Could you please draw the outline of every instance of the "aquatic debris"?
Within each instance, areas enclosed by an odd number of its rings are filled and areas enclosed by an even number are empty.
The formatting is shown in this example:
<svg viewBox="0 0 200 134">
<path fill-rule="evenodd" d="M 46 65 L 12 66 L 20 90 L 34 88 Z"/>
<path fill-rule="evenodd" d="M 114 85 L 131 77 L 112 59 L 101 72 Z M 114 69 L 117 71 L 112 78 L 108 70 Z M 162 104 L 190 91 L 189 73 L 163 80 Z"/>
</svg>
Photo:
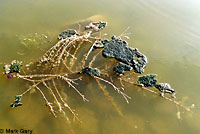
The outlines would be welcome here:
<svg viewBox="0 0 200 134">
<path fill-rule="evenodd" d="M 176 115 L 177 115 L 177 119 L 181 120 L 181 112 L 179 110 Z"/>
<path fill-rule="evenodd" d="M 33 62 L 29 62 L 31 63 L 24 65 L 27 67 L 28 67 L 33 64 Z"/>
<path fill-rule="evenodd" d="M 8 73 L 15 73 L 13 72 L 19 73 L 20 71 L 20 67 L 22 66 L 22 62 L 21 61 L 13 60 L 11 63 L 10 68 L 10 72 Z"/>
<path fill-rule="evenodd" d="M 25 47 L 29 49 L 35 48 L 39 48 L 43 45 L 48 43 L 49 42 L 48 37 L 47 35 L 43 34 L 35 33 L 31 33 L 33 34 L 23 35 L 17 35 L 18 39 L 19 37 L 20 44 L 21 44 Z"/>
<path fill-rule="evenodd" d="M 12 79 L 10 78 L 17 77 L 12 73 L 4 74 L 6 73 L 3 74 L 6 75 L 8 79 Z"/>
<path fill-rule="evenodd" d="M 107 22 L 103 22 L 99 21 L 101 22 L 92 22 L 84 28 L 87 29 L 85 30 L 91 29 L 95 31 L 99 31 L 105 28 L 107 24 Z"/>
<path fill-rule="evenodd" d="M 138 49 L 136 48 L 129 47 L 127 42 L 122 40 L 119 38 L 113 35 L 111 41 L 105 40 L 102 41 L 103 45 L 104 43 L 104 48 L 102 52 L 102 55 L 106 58 L 114 58 L 119 61 L 125 64 L 132 66 L 135 72 L 140 74 L 144 72 L 144 68 L 146 67 L 147 61 L 147 57 L 138 51 Z"/>
<path fill-rule="evenodd" d="M 69 56 L 73 58 L 74 59 L 76 59 L 76 57 L 68 52 L 71 45 L 75 47 L 76 43 L 81 41 L 81 43 L 86 42 L 84 41 L 89 41 L 88 39 L 91 35 L 92 31 L 86 32 L 80 35 L 78 34 L 77 36 L 74 32 L 76 31 L 74 29 L 72 33 L 71 35 L 70 33 L 70 37 L 67 36 L 68 34 L 66 36 L 66 39 L 62 38 L 62 40 L 60 40 L 53 46 L 48 50 L 46 52 L 41 58 L 38 65 L 40 66 L 40 64 L 45 63 L 43 64 L 50 63 L 50 62 L 54 64 L 54 66 L 60 64 L 62 60 Z M 66 31 L 71 31 L 71 30 L 65 30 Z M 76 48 L 78 49 L 81 47 Z M 65 32 L 68 33 L 70 32 Z M 76 52 L 78 51 L 77 49 Z"/>
<path fill-rule="evenodd" d="M 95 68 L 89 67 L 85 67 L 82 69 L 82 73 L 85 73 L 91 76 L 95 76 L 100 77 L 100 70 Z"/>
<path fill-rule="evenodd" d="M 3 69 L 4 69 L 5 72 L 3 73 L 8 74 L 10 73 L 10 66 L 12 65 L 6 65 L 8 64 L 4 65 Z"/>
<path fill-rule="evenodd" d="M 189 107 L 194 108 L 195 108 L 195 104 L 193 104 Z"/>
<path fill-rule="evenodd" d="M 10 65 L 8 64 L 4 65 L 3 69 L 4 67 L 4 75 L 6 75 L 8 79 L 10 79 L 16 76 L 12 73 L 20 73 L 20 67 L 22 66 L 22 62 L 15 60 L 13 60 Z"/>
<path fill-rule="evenodd" d="M 17 95 L 16 94 L 14 103 L 11 103 L 10 107 L 14 108 L 20 106 L 22 106 L 21 99 L 22 99 L 22 95 Z"/>
<path fill-rule="evenodd" d="M 104 44 L 103 43 L 99 41 L 95 41 L 93 47 L 92 51 L 94 51 L 96 49 L 100 48 L 104 48 Z"/>
<path fill-rule="evenodd" d="M 175 90 L 171 88 L 170 84 L 168 83 L 158 83 L 160 84 L 156 84 L 155 87 L 161 92 L 161 96 L 164 96 L 165 92 L 166 93 L 172 94 L 172 97 L 175 97 Z"/>
<path fill-rule="evenodd" d="M 158 76 L 155 74 L 148 74 L 144 76 L 140 76 L 137 82 L 139 85 L 146 87 L 154 87 L 156 84 L 157 83 L 157 79 L 154 79 Z"/>
<path fill-rule="evenodd" d="M 140 76 L 139 78 L 137 82 L 137 83 L 143 87 L 153 87 L 157 88 L 160 92 L 160 95 L 163 96 L 164 96 L 165 93 L 168 93 L 172 95 L 172 97 L 176 98 L 175 97 L 175 90 L 171 88 L 170 84 L 166 83 L 161 83 L 157 84 L 157 78 L 156 80 L 157 75 L 155 74 L 146 74 L 148 75 Z"/>
<path fill-rule="evenodd" d="M 137 73 L 141 73 L 140 74 L 144 72 L 144 68 L 145 68 L 147 63 L 147 59 L 146 56 L 142 55 L 139 55 L 142 53 L 138 53 L 137 55 L 137 59 L 134 59 L 133 62 L 134 71 Z M 135 50 L 138 52 L 138 51 L 136 48 Z"/>
<path fill-rule="evenodd" d="M 132 69 L 133 68 L 129 65 L 121 63 L 118 64 L 118 65 L 113 68 L 113 71 L 119 75 L 124 75 L 125 71 L 131 71 Z"/>
<path fill-rule="evenodd" d="M 119 37 L 113 36 L 111 40 L 104 40 L 96 34 L 92 34 L 102 29 L 106 26 L 106 22 L 93 22 L 88 25 L 88 30 L 81 32 L 81 27 L 79 30 L 81 34 L 79 34 L 74 30 L 66 30 L 59 35 L 58 37 L 60 40 L 48 50 L 36 64 L 36 68 L 29 68 L 31 64 L 35 65 L 35 63 L 30 62 L 30 63 L 24 66 L 28 69 L 25 69 L 21 74 L 20 69 L 22 63 L 18 61 L 14 60 L 11 64 L 7 64 L 4 66 L 5 74 L 8 78 L 12 78 L 16 75 L 17 78 L 25 80 L 31 82 L 31 86 L 27 89 L 20 95 L 15 96 L 15 101 L 10 106 L 14 108 L 22 105 L 21 100 L 22 96 L 35 90 L 39 92 L 44 100 L 50 111 L 57 118 L 56 113 L 62 113 L 66 116 L 64 109 L 64 107 L 68 109 L 70 113 L 75 117 L 73 118 L 80 121 L 73 109 L 66 103 L 63 95 L 58 91 L 60 90 L 57 86 L 57 82 L 62 81 L 65 81 L 59 84 L 60 88 L 64 82 L 77 93 L 84 101 L 88 101 L 84 94 L 76 87 L 81 86 L 75 81 L 81 81 L 86 75 L 80 76 L 81 72 L 88 75 L 95 79 L 99 87 L 111 103 L 120 116 L 122 114 L 119 109 L 116 105 L 106 89 L 107 88 L 100 84 L 103 82 L 108 85 L 112 87 L 112 89 L 116 91 L 129 103 L 128 99 L 132 99 L 125 92 L 123 81 L 130 83 L 133 85 L 140 85 L 140 87 L 148 91 L 157 95 L 161 94 L 163 98 L 172 102 L 186 109 L 189 109 L 177 101 L 171 98 L 164 96 L 165 92 L 174 95 L 175 92 L 168 83 L 161 83 L 157 84 L 156 75 L 152 74 L 140 77 L 136 83 L 130 79 L 130 75 L 118 78 L 114 80 L 112 78 L 113 73 L 110 73 L 110 69 L 114 71 L 117 75 L 123 75 L 125 71 L 129 71 L 133 68 L 136 73 L 143 73 L 147 62 L 146 56 L 139 52 L 137 48 L 129 47 L 127 42 L 121 39 L 120 37 L 124 37 L 128 35 L 125 30 Z M 103 57 L 108 58 L 112 58 L 118 60 L 115 67 L 108 66 L 111 63 L 100 65 L 101 70 L 92 67 L 98 56 L 102 52 Z M 92 59 L 90 54 L 97 48 L 102 48 Z M 84 54 L 82 50 L 81 53 L 77 54 L 81 48 L 85 46 L 86 44 L 91 47 L 83 48 L 87 52 Z M 46 88 L 49 92 L 48 96 L 43 92 L 43 88 Z M 121 87 L 118 87 L 115 80 L 120 80 Z M 154 87 L 160 91 L 158 92 L 146 87 Z M 73 63 L 77 63 L 77 65 L 71 66 L 71 60 Z M 81 59 L 82 66 L 77 59 Z M 99 73 L 106 74 L 101 77 Z M 48 98 L 52 98 L 54 100 L 49 101 Z M 89 64 L 86 66 L 85 66 L 87 62 Z M 195 106 L 192 104 L 191 108 Z M 39 74 L 35 74 L 36 71 Z"/>
<path fill-rule="evenodd" d="M 67 29 L 69 30 L 65 30 L 58 35 L 58 39 L 60 40 L 69 38 L 73 36 L 79 35 L 77 31 L 73 29 Z"/>
</svg>

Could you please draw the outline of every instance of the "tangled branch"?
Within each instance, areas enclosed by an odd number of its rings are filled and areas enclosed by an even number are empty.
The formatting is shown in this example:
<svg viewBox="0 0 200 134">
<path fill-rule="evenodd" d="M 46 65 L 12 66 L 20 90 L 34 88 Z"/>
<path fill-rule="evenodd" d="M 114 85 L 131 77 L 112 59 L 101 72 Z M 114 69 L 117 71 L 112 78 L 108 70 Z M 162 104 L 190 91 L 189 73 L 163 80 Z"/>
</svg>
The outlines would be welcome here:
<svg viewBox="0 0 200 134">
<path fill-rule="evenodd" d="M 111 40 L 106 39 L 102 39 L 101 35 L 100 33 L 100 37 L 94 35 L 104 29 L 107 24 L 106 22 L 92 22 L 86 26 L 84 31 L 80 32 L 80 25 L 79 28 L 79 33 L 75 30 L 71 29 L 63 31 L 58 37 L 58 42 L 49 49 L 45 53 L 36 64 L 26 65 L 36 69 L 41 73 L 36 74 L 32 72 L 28 73 L 22 68 L 21 69 L 22 63 L 15 60 L 10 63 L 12 64 L 5 64 L 4 69 L 4 75 L 10 79 L 15 77 L 29 82 L 33 84 L 21 94 L 15 97 L 15 101 L 11 107 L 16 107 L 22 105 L 21 100 L 22 96 L 28 93 L 33 89 L 36 89 L 41 95 L 53 116 L 57 117 L 57 112 L 65 114 L 66 116 L 64 108 L 67 108 L 73 116 L 73 121 L 78 120 L 80 123 L 81 121 L 78 116 L 75 112 L 64 99 L 60 93 L 60 89 L 57 88 L 57 83 L 54 81 L 62 81 L 75 91 L 82 99 L 85 102 L 89 101 L 82 92 L 78 90 L 79 84 L 77 83 L 86 77 L 81 74 L 86 74 L 95 79 L 100 89 L 111 103 L 114 108 L 121 117 L 124 117 L 120 109 L 109 94 L 109 92 L 101 85 L 100 81 L 101 81 L 109 85 L 129 103 L 130 97 L 125 93 L 123 81 L 130 83 L 132 85 L 138 86 L 147 91 L 157 95 L 162 95 L 163 98 L 189 111 L 190 109 L 174 99 L 164 96 L 166 92 L 167 93 L 175 96 L 175 90 L 167 83 L 158 83 L 157 85 L 157 80 L 155 79 L 155 75 L 149 75 L 143 76 L 138 79 L 139 82 L 135 82 L 130 80 L 132 74 L 139 73 L 143 73 L 147 63 L 147 57 L 140 52 L 135 48 L 129 47 L 127 42 L 120 38 L 129 38 L 130 33 L 125 33 L 128 31 L 129 27 L 117 37 L 116 36 L 112 36 Z M 116 60 L 110 60 L 109 64 L 103 65 L 105 66 L 103 70 L 100 70 L 92 67 L 97 58 L 101 53 L 104 58 L 112 58 Z M 86 53 L 81 56 L 82 61 L 78 61 L 78 53 L 81 48 L 83 44 L 87 44 L 90 48 L 86 50 Z M 119 80 L 121 87 L 116 86 L 112 79 L 112 75 L 115 75 Z M 90 54 L 97 50 L 95 49 L 101 49 L 91 58 Z M 73 67 L 75 66 L 81 69 L 77 72 L 73 72 Z M 44 93 L 43 88 L 49 91 L 48 95 Z M 156 87 L 157 91 L 147 88 L 149 87 Z M 51 98 L 49 97 L 53 98 L 53 104 L 46 98 Z M 83 64 L 79 66 L 73 63 L 77 63 L 76 61 Z M 135 71 L 128 73 L 130 74 L 125 75 L 126 72 L 133 70 Z M 23 72 L 23 74 L 20 72 L 20 68 Z M 43 65 L 47 65 L 46 69 Z M 55 71 L 53 67 L 57 67 Z M 110 81 L 106 80 L 110 78 Z M 88 63 L 88 66 L 85 64 Z"/>
</svg>

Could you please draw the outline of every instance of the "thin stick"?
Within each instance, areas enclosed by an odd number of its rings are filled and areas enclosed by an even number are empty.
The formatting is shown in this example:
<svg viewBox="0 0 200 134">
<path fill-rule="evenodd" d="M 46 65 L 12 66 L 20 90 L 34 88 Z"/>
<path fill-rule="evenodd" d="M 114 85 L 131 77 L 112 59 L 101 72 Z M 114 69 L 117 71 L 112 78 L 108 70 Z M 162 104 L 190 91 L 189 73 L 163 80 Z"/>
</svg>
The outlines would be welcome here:
<svg viewBox="0 0 200 134">
<path fill-rule="evenodd" d="M 77 23 L 78 27 L 78 32 L 81 32 L 81 26 L 79 22 Z"/>
<path fill-rule="evenodd" d="M 44 80 L 43 82 L 42 80 L 43 85 L 48 89 L 49 89 L 51 93 L 53 96 L 54 100 L 55 100 L 57 105 L 59 109 L 59 112 L 63 111 L 62 110 L 61 104 L 59 102 L 52 89 L 48 86 L 47 85 Z"/>
<path fill-rule="evenodd" d="M 117 112 L 121 117 L 125 117 L 124 116 L 121 111 L 120 109 L 114 101 L 114 99 L 110 96 L 108 91 L 104 89 L 99 80 L 95 79 L 102 92 L 103 92 L 106 97 L 108 101 L 110 101 L 112 105 Z"/>
<path fill-rule="evenodd" d="M 42 80 L 34 80 L 27 78 L 21 77 L 21 79 L 32 82 L 40 82 Z"/>
<path fill-rule="evenodd" d="M 121 91 L 120 89 L 123 89 L 124 91 L 124 88 L 119 88 L 117 87 L 112 83 L 111 82 L 99 77 L 95 76 L 92 76 L 96 79 L 98 79 L 107 83 L 113 87 L 115 91 L 116 90 L 119 94 L 121 94 L 126 101 L 128 103 L 130 102 L 127 100 L 132 98 L 130 97 Z"/>
<path fill-rule="evenodd" d="M 75 121 L 76 118 L 79 122 L 81 122 L 77 115 L 74 111 L 75 110 L 72 110 L 70 106 L 66 103 L 61 95 L 58 90 L 54 80 L 52 80 L 53 85 L 55 90 L 56 90 L 56 92 L 58 95 L 60 99 L 63 103 L 65 107 L 69 109 L 69 111 L 73 114 L 74 118 L 73 120 Z"/>
<path fill-rule="evenodd" d="M 33 75 L 18 75 L 18 78 L 30 78 L 43 77 L 58 77 L 62 75 L 56 74 L 35 74 Z M 66 75 L 66 74 L 65 73 L 65 75 Z"/>
<path fill-rule="evenodd" d="M 61 77 L 64 81 L 68 83 L 69 87 L 70 86 L 82 97 L 83 101 L 88 101 L 90 100 L 86 99 L 84 95 L 71 83 L 78 84 L 76 83 L 72 80 L 62 76 Z"/>
<path fill-rule="evenodd" d="M 130 29 L 129 25 L 118 37 L 124 36 L 122 35 L 126 32 Z"/>
<path fill-rule="evenodd" d="M 40 60 L 40 62 L 49 61 L 49 60 L 54 61 L 54 60 L 58 55 L 58 59 L 57 57 L 56 62 L 58 62 L 59 65 L 61 59 L 63 56 L 64 52 L 67 52 L 67 54 L 71 55 L 74 59 L 75 57 L 68 52 L 66 50 L 68 46 L 72 45 L 70 44 L 74 45 L 76 43 L 74 42 L 83 41 L 89 41 L 88 39 L 91 35 L 92 31 L 90 31 L 84 34 L 85 35 L 77 36 L 72 36 L 68 38 L 60 40 L 60 41 L 53 46 L 44 54 Z M 56 49 L 59 48 L 58 50 Z M 56 54 L 55 52 L 56 50 Z"/>
<path fill-rule="evenodd" d="M 73 73 L 71 69 L 67 66 L 64 60 L 62 60 L 63 64 L 68 71 L 70 71 L 70 73 Z"/>
<path fill-rule="evenodd" d="M 123 85 L 122 80 L 121 78 L 118 78 L 120 81 L 121 86 L 124 87 L 124 83 Z"/>
<path fill-rule="evenodd" d="M 72 45 L 81 40 L 88 41 L 89 41 L 88 38 L 91 34 L 92 31 L 89 31 L 89 32 L 81 36 L 76 37 L 78 36 L 73 37 L 73 35 L 69 43 L 65 46 L 64 47 L 62 50 L 61 54 L 60 55 L 56 61 L 59 63 L 57 64 L 59 64 L 62 57 L 67 47 L 71 45 L 72 43 Z M 69 53 L 72 57 L 74 55 L 72 55 Z M 74 56 L 73 58 L 75 58 Z"/>
<path fill-rule="evenodd" d="M 182 104 L 181 104 L 177 101 L 172 99 L 165 96 L 163 96 L 161 97 L 179 106 L 183 108 L 187 111 L 191 111 L 189 107 L 187 107 Z M 159 93 L 153 90 L 149 89 L 145 87 L 143 87 L 140 85 L 135 83 L 131 83 L 137 86 L 143 88 L 141 89 L 145 89 L 145 90 L 157 95 L 161 95 Z"/>
<path fill-rule="evenodd" d="M 25 95 L 27 93 L 33 88 L 34 88 L 42 82 L 37 82 L 39 83 L 34 84 L 28 88 L 25 92 L 22 93 L 21 96 Z"/>
<path fill-rule="evenodd" d="M 5 65 L 7 63 L 1 62 L 0 61 L 0 66 L 1 64 Z"/>
<path fill-rule="evenodd" d="M 66 54 L 70 54 L 70 53 L 66 51 L 66 48 L 70 45 L 76 41 L 76 38 L 73 39 L 65 46 L 64 47 L 62 50 L 62 51 L 57 60 L 58 61 L 58 65 L 59 64 L 62 57 L 65 51 L 66 52 L 68 53 Z"/>
<path fill-rule="evenodd" d="M 93 44 L 90 48 L 86 55 L 85 54 L 84 58 L 82 65 L 82 69 L 84 67 L 88 57 L 92 50 L 95 44 L 94 42 Z"/>
<path fill-rule="evenodd" d="M 57 117 L 53 108 L 52 103 L 50 103 L 47 99 L 44 94 L 38 86 L 35 86 L 35 87 L 40 93 L 45 101 L 47 106 L 49 107 L 50 111 L 54 116 L 55 117 Z"/>
<path fill-rule="evenodd" d="M 66 40 L 61 40 L 59 41 L 54 45 L 44 54 L 40 60 L 41 62 L 45 61 L 49 58 L 53 56 L 55 54 L 54 50 L 55 51 L 57 47 L 61 48 L 63 46 L 61 44 L 67 40 L 65 39 Z"/>
<path fill-rule="evenodd" d="M 36 83 L 35 84 L 36 80 L 31 80 L 32 83 L 33 81 L 33 85 L 31 86 L 25 91 L 21 94 L 22 96 L 29 92 L 32 88 L 34 88 L 38 85 L 43 81 L 45 81 L 53 79 L 53 77 L 51 77 L 43 79 Z M 26 80 L 31 81 L 29 79 Z M 22 78 L 25 80 L 27 79 Z"/>
<path fill-rule="evenodd" d="M 78 44 L 75 50 L 73 55 L 76 56 L 76 55 L 78 51 L 81 46 L 82 43 L 83 45 L 83 41 L 82 41 L 79 43 Z M 69 68 L 71 69 L 72 68 L 74 64 L 73 65 L 74 61 L 74 58 L 72 58 L 70 62 L 71 63 Z"/>
<path fill-rule="evenodd" d="M 90 62 L 88 66 L 92 66 L 92 65 L 96 58 L 102 51 L 103 49 L 97 53 Z"/>
</svg>

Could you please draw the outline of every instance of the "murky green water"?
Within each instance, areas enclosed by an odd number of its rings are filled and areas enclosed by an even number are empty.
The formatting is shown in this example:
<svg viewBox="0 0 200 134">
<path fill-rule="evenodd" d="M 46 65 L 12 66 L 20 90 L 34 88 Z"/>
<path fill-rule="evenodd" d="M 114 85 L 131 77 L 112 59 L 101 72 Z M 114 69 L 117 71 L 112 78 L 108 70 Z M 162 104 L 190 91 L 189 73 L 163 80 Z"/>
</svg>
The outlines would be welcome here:
<svg viewBox="0 0 200 134">
<path fill-rule="evenodd" d="M 110 91 L 114 89 L 108 88 L 108 89 L 123 113 L 125 117 L 121 118 L 114 110 L 111 105 L 96 86 L 93 80 L 87 81 L 88 85 L 82 84 L 86 95 L 90 102 L 83 102 L 77 97 L 72 98 L 71 104 L 78 114 L 83 123 L 72 123 L 69 125 L 63 117 L 55 118 L 49 114 L 48 109 L 44 106 L 44 102 L 37 92 L 23 97 L 24 106 L 12 110 L 9 106 L 13 100 L 15 95 L 21 93 L 28 87 L 28 83 L 18 80 L 8 80 L 2 74 L 0 78 L 0 106 L 0 128 L 21 129 L 32 129 L 35 134 L 57 134 L 71 133 L 70 128 L 77 134 L 174 134 L 200 134 L 200 109 L 199 96 L 200 92 L 199 88 L 200 74 L 200 12 L 200 2 L 197 0 L 132 0 L 101 0 L 97 1 L 91 0 L 75 0 L 71 1 L 63 0 L 0 0 L 0 62 L 9 62 L 15 59 L 22 60 L 26 63 L 39 59 L 44 52 L 36 48 L 28 49 L 21 45 L 19 41 L 19 36 L 37 33 L 48 35 L 48 42 L 42 45 L 42 49 L 46 50 L 56 42 L 56 37 L 61 31 L 65 29 L 66 25 L 97 14 L 104 16 L 108 22 L 108 27 L 105 29 L 109 36 L 114 34 L 118 35 L 130 25 L 131 39 L 128 41 L 130 46 L 139 48 L 139 50 L 147 56 L 149 61 L 145 73 L 157 73 L 160 82 L 169 82 L 176 91 L 178 100 L 185 100 L 185 105 L 195 104 L 195 108 L 191 113 L 181 109 L 181 120 L 177 119 L 177 107 L 173 104 L 159 97 L 145 91 L 138 91 L 139 88 L 132 85 L 127 85 L 126 92 L 131 97 L 130 104 L 126 104 L 122 98 L 117 93 Z"/>
</svg>

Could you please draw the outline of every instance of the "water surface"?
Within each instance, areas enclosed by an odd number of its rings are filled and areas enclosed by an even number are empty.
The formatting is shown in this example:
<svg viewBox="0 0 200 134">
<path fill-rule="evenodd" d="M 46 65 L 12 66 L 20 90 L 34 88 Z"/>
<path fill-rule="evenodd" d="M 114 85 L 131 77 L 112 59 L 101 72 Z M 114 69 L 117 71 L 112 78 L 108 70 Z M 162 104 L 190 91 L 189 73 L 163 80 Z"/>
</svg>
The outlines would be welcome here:
<svg viewBox="0 0 200 134">
<path fill-rule="evenodd" d="M 28 87 L 28 83 L 18 80 L 8 80 L 3 76 L 0 77 L 0 103 L 1 107 L 0 114 L 0 128 L 22 129 L 20 128 L 31 129 L 38 134 L 49 133 L 55 134 L 66 133 L 72 133 L 71 130 L 78 134 L 170 134 L 196 134 L 200 133 L 200 129 L 199 125 L 200 121 L 199 87 L 200 65 L 200 7 L 200 1 L 196 0 L 131 0 L 101 0 L 97 1 L 89 0 L 75 0 L 71 1 L 61 0 L 0 0 L 0 61 L 8 63 L 14 59 L 23 60 L 24 63 L 38 60 L 44 52 L 35 48 L 29 49 L 23 47 L 18 40 L 19 35 L 25 35 L 37 33 L 47 35 L 49 42 L 43 45 L 42 49 L 46 50 L 57 41 L 56 37 L 61 31 L 65 29 L 67 24 L 70 24 L 97 14 L 104 16 L 108 22 L 108 26 L 106 30 L 108 37 L 114 35 L 120 35 L 129 25 L 131 34 L 128 42 L 130 46 L 137 48 L 148 57 L 148 64 L 144 74 L 151 73 L 156 73 L 160 82 L 168 82 L 176 91 L 178 100 L 185 100 L 185 105 L 195 104 L 195 109 L 191 112 L 187 112 L 180 108 L 181 114 L 181 120 L 177 119 L 177 106 L 159 97 L 145 91 L 138 91 L 139 88 L 132 85 L 126 85 L 126 93 L 133 98 L 128 105 L 124 100 L 108 86 L 108 89 L 121 110 L 125 117 L 121 118 L 108 102 L 101 92 L 96 86 L 95 81 L 90 79 L 86 81 L 88 85 L 83 84 L 81 85 L 90 101 L 86 103 L 81 101 L 80 97 L 74 96 L 72 99 L 71 104 L 78 114 L 83 123 L 71 123 L 71 125 L 62 117 L 55 118 L 49 114 L 48 109 L 44 106 L 44 102 L 38 93 L 30 94 L 23 98 L 23 106 L 12 110 L 9 106 L 13 100 L 15 95 L 21 93 Z"/>
</svg>

